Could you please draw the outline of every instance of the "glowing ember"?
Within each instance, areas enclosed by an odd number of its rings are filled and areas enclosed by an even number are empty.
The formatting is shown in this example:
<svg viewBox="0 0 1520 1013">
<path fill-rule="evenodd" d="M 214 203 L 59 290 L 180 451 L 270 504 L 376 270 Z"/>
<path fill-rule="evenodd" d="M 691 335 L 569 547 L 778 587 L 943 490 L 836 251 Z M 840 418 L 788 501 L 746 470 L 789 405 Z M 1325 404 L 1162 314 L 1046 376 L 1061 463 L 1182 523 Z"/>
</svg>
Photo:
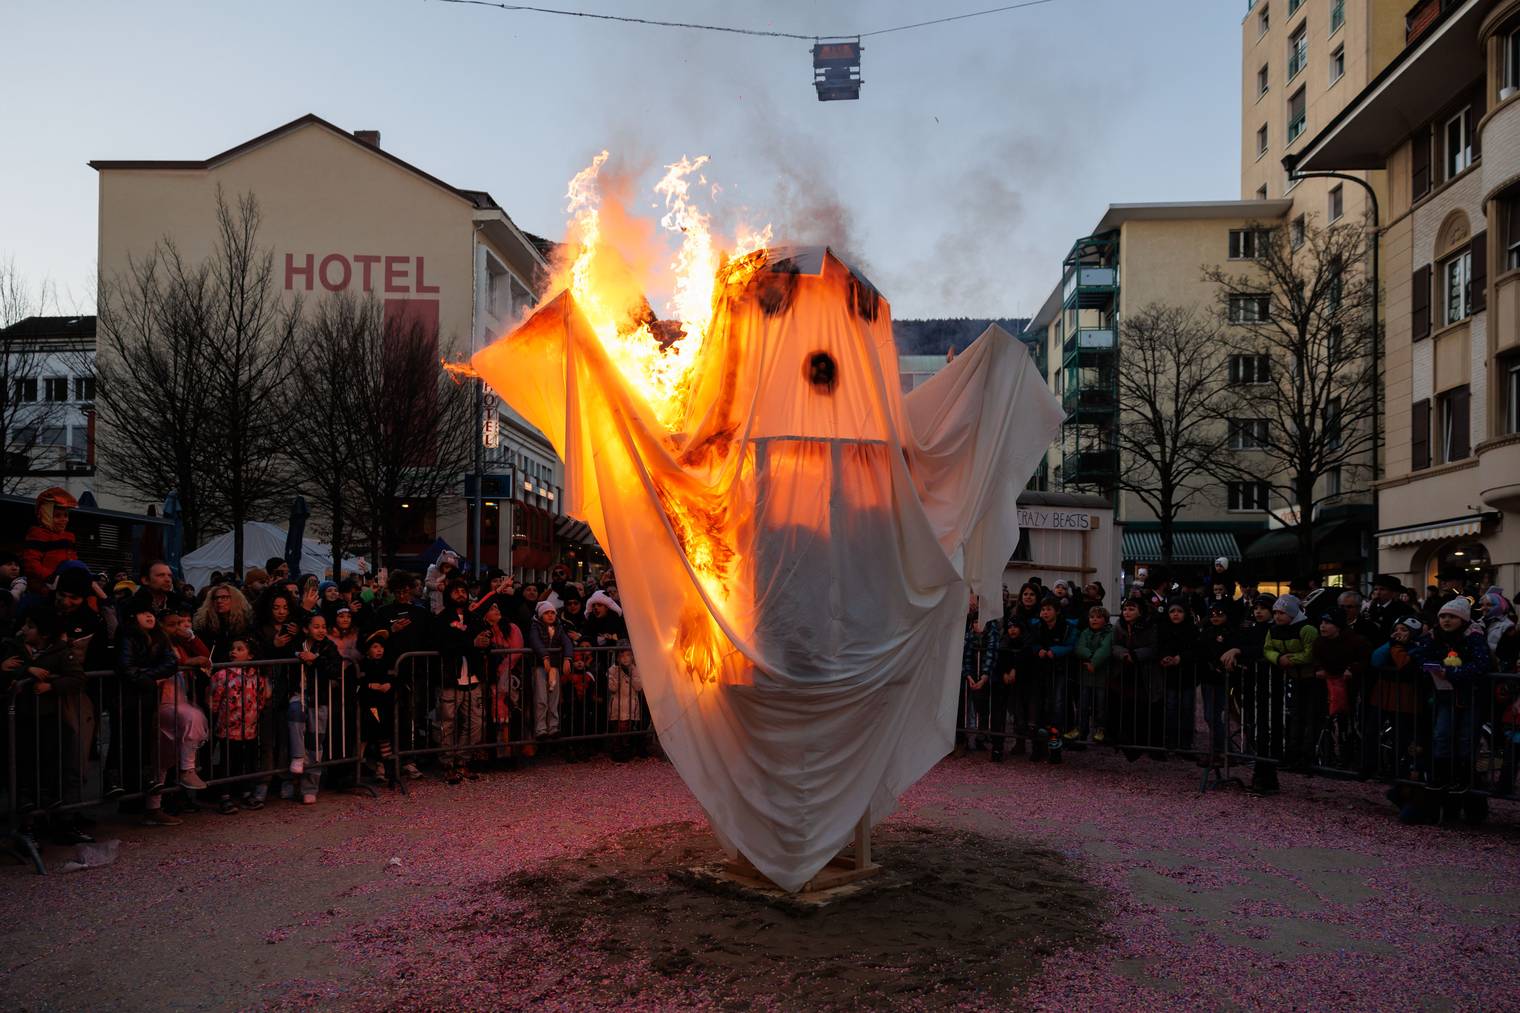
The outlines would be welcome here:
<svg viewBox="0 0 1520 1013">
<path fill-rule="evenodd" d="M 479 374 L 468 362 L 456 362 L 440 359 L 440 363 L 443 369 L 456 384 L 460 383 L 462 379 L 479 379 Z"/>
<path fill-rule="evenodd" d="M 616 200 L 604 193 L 600 174 L 610 155 L 604 150 L 572 179 L 567 190 L 568 246 L 574 257 L 561 265 L 550 285 L 551 293 L 567 288 L 611 359 L 648 404 L 657 421 L 671 433 L 683 424 L 691 380 L 720 295 L 720 274 L 724 286 L 739 286 L 763 263 L 763 257 L 747 257 L 771 242 L 772 229 L 742 227 L 727 249 L 714 234 L 710 215 L 697 204 L 695 196 L 720 192 L 700 175 L 709 157 L 683 158 L 672 164 L 654 189 L 666 208 L 659 228 L 680 235 L 679 248 L 666 266 L 668 279 L 641 278 L 636 267 L 648 259 L 649 238 Z M 656 319 L 643 292 L 666 287 L 673 293 L 665 308 L 666 320 L 679 321 L 679 330 Z"/>
</svg>

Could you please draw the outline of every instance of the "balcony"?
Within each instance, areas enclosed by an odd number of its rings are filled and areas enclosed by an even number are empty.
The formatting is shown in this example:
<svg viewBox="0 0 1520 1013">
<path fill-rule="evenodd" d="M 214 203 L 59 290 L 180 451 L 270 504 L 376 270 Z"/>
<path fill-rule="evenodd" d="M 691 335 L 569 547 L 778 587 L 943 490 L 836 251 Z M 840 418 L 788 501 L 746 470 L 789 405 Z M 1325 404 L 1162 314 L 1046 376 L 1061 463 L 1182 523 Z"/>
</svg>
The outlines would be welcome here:
<svg viewBox="0 0 1520 1013">
<path fill-rule="evenodd" d="M 1067 413 L 1066 423 L 1111 422 L 1117 410 L 1117 402 L 1114 392 L 1107 387 L 1093 386 L 1081 386 L 1067 388 L 1062 394 L 1062 404 Z"/>
<path fill-rule="evenodd" d="M 1482 501 L 1489 506 L 1504 510 L 1520 509 L 1520 434 L 1510 434 L 1483 442 L 1476 449 L 1478 460 L 1478 484 Z"/>
<path fill-rule="evenodd" d="M 1086 485 L 1091 484 L 1105 485 L 1113 483 L 1118 471 L 1118 453 L 1114 450 L 1089 450 L 1067 455 L 1062 474 L 1063 481 L 1072 484 Z"/>
<path fill-rule="evenodd" d="M 1079 351 L 1088 352 L 1114 351 L 1116 342 L 1115 333 L 1112 329 L 1082 328 L 1066 338 L 1063 347 L 1063 356 L 1068 357 Z"/>
</svg>

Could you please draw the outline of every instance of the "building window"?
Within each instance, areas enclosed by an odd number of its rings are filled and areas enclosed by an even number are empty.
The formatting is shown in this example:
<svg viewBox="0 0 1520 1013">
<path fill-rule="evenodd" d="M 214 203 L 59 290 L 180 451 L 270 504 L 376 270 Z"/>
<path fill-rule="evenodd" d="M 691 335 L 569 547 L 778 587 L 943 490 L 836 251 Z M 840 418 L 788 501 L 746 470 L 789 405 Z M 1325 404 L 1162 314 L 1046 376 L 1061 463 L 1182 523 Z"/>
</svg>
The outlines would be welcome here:
<svg viewBox="0 0 1520 1013">
<path fill-rule="evenodd" d="M 1326 364 L 1333 368 L 1337 363 L 1342 353 L 1343 337 L 1343 327 L 1339 324 L 1334 324 L 1328 328 L 1326 338 Z"/>
<path fill-rule="evenodd" d="M 1304 0 L 1288 0 L 1287 16 L 1290 17 L 1302 6 Z"/>
<path fill-rule="evenodd" d="M 1327 470 L 1325 477 L 1325 496 L 1330 497 L 1340 496 L 1342 492 L 1342 468 L 1338 465 Z"/>
<path fill-rule="evenodd" d="M 69 432 L 68 457 L 72 460 L 82 462 L 88 460 L 89 428 L 84 425 L 71 426 Z"/>
<path fill-rule="evenodd" d="M 1520 190 L 1512 190 L 1501 199 L 1501 219 L 1504 230 L 1503 241 L 1505 245 L 1505 269 L 1510 270 L 1520 268 Z"/>
<path fill-rule="evenodd" d="M 1260 9 L 1258 16 L 1258 20 L 1259 38 L 1266 35 L 1270 29 L 1270 10 L 1268 5 L 1263 4 Z"/>
<path fill-rule="evenodd" d="M 1270 381 L 1270 357 L 1265 354 L 1235 354 L 1229 358 L 1229 379 L 1231 384 L 1239 385 L 1262 384 Z"/>
<path fill-rule="evenodd" d="M 1330 20 L 1330 34 L 1332 35 L 1339 30 L 1344 25 L 1345 17 L 1345 0 L 1333 0 L 1331 5 Z"/>
<path fill-rule="evenodd" d="M 1471 300 L 1471 253 L 1469 248 L 1442 263 L 1440 270 L 1442 293 L 1442 323 L 1447 325 L 1456 323 L 1467 318 L 1470 312 Z"/>
<path fill-rule="evenodd" d="M 1289 144 L 1303 133 L 1306 127 L 1306 98 L 1305 89 L 1301 88 L 1289 99 L 1288 108 L 1288 124 L 1287 137 Z"/>
<path fill-rule="evenodd" d="M 1290 227 L 1290 239 L 1291 247 L 1296 250 L 1303 246 L 1306 240 L 1307 223 L 1305 215 L 1301 214 L 1292 220 Z"/>
<path fill-rule="evenodd" d="M 1307 38 L 1307 26 L 1301 24 L 1290 36 L 1288 40 L 1288 58 L 1286 79 L 1290 81 L 1307 66 L 1308 47 Z"/>
<path fill-rule="evenodd" d="M 96 398 L 96 381 L 94 377 L 75 377 L 73 380 L 74 400 L 81 402 L 93 402 Z"/>
<path fill-rule="evenodd" d="M 1516 29 L 1503 37 L 1504 55 L 1503 78 L 1499 96 L 1501 100 L 1520 89 L 1520 29 Z"/>
<path fill-rule="evenodd" d="M 1444 132 L 1444 157 L 1445 175 L 1448 180 L 1459 174 L 1472 164 L 1472 143 L 1470 125 L 1470 107 L 1447 121 Z"/>
<path fill-rule="evenodd" d="M 13 427 L 9 433 L 9 443 L 11 447 L 20 449 L 24 451 L 28 450 L 36 444 L 37 431 L 35 426 L 24 425 Z"/>
<path fill-rule="evenodd" d="M 1234 450 L 1244 450 L 1259 449 L 1266 445 L 1268 432 L 1268 419 L 1230 419 L 1230 447 Z"/>
<path fill-rule="evenodd" d="M 1469 404 L 1469 389 L 1465 385 L 1438 396 L 1438 416 L 1440 428 L 1440 461 L 1444 463 L 1462 460 L 1470 455 L 1469 436 L 1470 409 Z"/>
<path fill-rule="evenodd" d="M 1229 482 L 1227 486 L 1227 509 L 1231 511 L 1261 511 L 1267 509 L 1269 487 L 1267 482 Z"/>
<path fill-rule="evenodd" d="M 1263 123 L 1256 133 L 1257 153 L 1258 157 L 1264 155 L 1268 148 L 1268 125 Z"/>
<path fill-rule="evenodd" d="M 1269 233 L 1265 230 L 1241 229 L 1229 231 L 1229 259 L 1236 260 L 1242 259 L 1249 260 L 1256 259 L 1265 253 L 1266 245 L 1269 241 Z"/>
<path fill-rule="evenodd" d="M 1328 217 L 1331 222 L 1338 220 L 1344 215 L 1344 193 L 1342 185 L 1337 185 L 1329 191 L 1328 202 Z"/>
<path fill-rule="evenodd" d="M 68 402 L 69 386 L 69 379 L 62 377 L 50 377 L 45 379 L 44 386 L 44 399 L 49 402 Z"/>
<path fill-rule="evenodd" d="M 1233 295 L 1229 297 L 1228 310 L 1230 323 L 1258 323 L 1270 320 L 1270 295 Z"/>
<path fill-rule="evenodd" d="M 1325 423 L 1325 443 L 1328 448 L 1334 450 L 1340 449 L 1342 441 L 1342 427 L 1341 423 L 1342 407 L 1341 398 L 1330 398 L 1326 406 Z"/>
<path fill-rule="evenodd" d="M 61 426 L 44 426 L 38 429 L 37 446 L 53 447 L 64 446 L 66 441 L 66 429 Z"/>
<path fill-rule="evenodd" d="M 1257 190 L 1255 199 L 1264 201 L 1269 198 L 1268 187 L 1266 184 L 1262 184 Z"/>
<path fill-rule="evenodd" d="M 1269 90 L 1270 85 L 1269 74 L 1269 64 L 1264 64 L 1258 69 L 1257 80 L 1257 86 L 1258 98 L 1265 95 Z"/>
<path fill-rule="evenodd" d="M 1520 434 L 1520 354 L 1500 360 L 1498 364 L 1500 373 L 1501 395 L 1503 403 L 1504 434 Z"/>
<path fill-rule="evenodd" d="M 1344 45 L 1340 45 L 1332 53 L 1330 59 L 1330 83 L 1334 84 L 1344 76 L 1346 64 Z"/>
<path fill-rule="evenodd" d="M 15 379 L 15 397 L 18 402 L 36 402 L 38 398 L 38 381 L 34 376 Z"/>
</svg>

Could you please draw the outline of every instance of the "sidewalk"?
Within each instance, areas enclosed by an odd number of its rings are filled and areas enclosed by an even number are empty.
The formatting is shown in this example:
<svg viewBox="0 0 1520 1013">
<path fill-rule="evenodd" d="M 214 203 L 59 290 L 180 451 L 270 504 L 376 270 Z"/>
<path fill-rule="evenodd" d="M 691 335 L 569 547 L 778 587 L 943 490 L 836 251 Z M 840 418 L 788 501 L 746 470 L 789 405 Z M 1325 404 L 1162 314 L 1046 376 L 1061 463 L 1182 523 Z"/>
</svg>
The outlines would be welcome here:
<svg viewBox="0 0 1520 1013">
<path fill-rule="evenodd" d="M 700 811 L 668 764 L 594 762 L 499 774 L 455 788 L 423 780 L 408 797 L 325 796 L 315 808 L 287 804 L 229 818 L 207 811 L 167 831 L 103 824 L 99 835 L 123 838 L 121 858 L 108 868 L 38 878 L 19 866 L 0 868 L 0 997 L 7 1005 L 115 1009 L 330 1005 L 351 1008 L 527 1005 L 530 998 L 580 1006 L 615 994 L 629 1006 L 692 1006 L 734 995 L 746 957 L 723 940 L 694 936 L 678 962 L 650 962 L 637 952 L 638 939 L 594 947 L 595 932 L 566 939 L 526 905 L 535 866 L 621 862 L 664 882 L 647 854 L 625 844 L 649 828 L 701 819 Z M 1276 798 L 1196 792 L 1196 767 L 1086 755 L 1054 768 L 1013 758 L 1001 766 L 970 758 L 945 761 L 911 792 L 883 834 L 966 832 L 1056 851 L 1109 897 L 1097 940 L 1051 956 L 1017 994 L 980 994 L 973 1005 L 1143 1009 L 1226 1005 L 1366 1009 L 1441 1004 L 1474 1009 L 1508 1006 L 1520 985 L 1520 806 L 1497 805 L 1490 825 L 1476 832 L 1399 826 L 1373 787 L 1286 777 Z M 614 913 L 617 885 L 601 873 L 583 894 L 585 914 Z M 905 1003 L 934 1003 L 928 984 L 898 971 L 893 983 Z M 1014 880 L 1021 870 L 1004 866 L 985 874 Z"/>
</svg>

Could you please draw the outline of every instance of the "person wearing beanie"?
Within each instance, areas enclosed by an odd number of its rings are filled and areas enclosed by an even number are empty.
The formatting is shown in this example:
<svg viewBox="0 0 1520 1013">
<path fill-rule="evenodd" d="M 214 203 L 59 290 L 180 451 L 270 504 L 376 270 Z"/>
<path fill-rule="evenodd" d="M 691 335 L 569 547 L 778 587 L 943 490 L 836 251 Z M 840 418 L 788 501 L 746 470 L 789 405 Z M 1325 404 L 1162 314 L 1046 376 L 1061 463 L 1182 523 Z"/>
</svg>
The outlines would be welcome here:
<svg viewBox="0 0 1520 1013">
<path fill-rule="evenodd" d="M 1324 681 L 1314 676 L 1312 647 L 1318 636 L 1317 629 L 1306 622 L 1298 597 L 1290 594 L 1279 597 L 1273 604 L 1273 622 L 1264 639 L 1263 654 L 1264 660 L 1287 679 L 1293 695 L 1294 707 L 1287 730 L 1284 760 L 1291 765 L 1301 767 L 1312 765 L 1315 744 L 1327 712 L 1328 700 Z"/>
<path fill-rule="evenodd" d="M 552 595 L 536 604 L 534 617 L 527 635 L 527 644 L 534 660 L 533 695 L 535 737 L 542 739 L 558 736 L 560 728 L 561 681 L 569 677 L 574 649 L 574 645 L 560 616 L 559 599 Z"/>
<path fill-rule="evenodd" d="M 1205 581 L 1205 597 L 1211 601 L 1218 597 L 1215 588 L 1222 588 L 1224 597 L 1233 600 L 1236 593 L 1236 582 L 1229 572 L 1230 560 L 1226 557 L 1215 558 L 1211 571 Z"/>
<path fill-rule="evenodd" d="M 1357 632 L 1347 616 L 1333 608 L 1320 617 L 1319 634 L 1311 648 L 1315 678 L 1325 681 L 1327 714 L 1331 722 L 1334 756 L 1315 757 L 1322 765 L 1333 761 L 1339 766 L 1348 768 L 1360 760 L 1351 756 L 1351 700 L 1368 670 L 1371 648 Z"/>
<path fill-rule="evenodd" d="M 1411 652 L 1428 676 L 1433 689 L 1429 787 L 1432 791 L 1453 790 L 1461 795 L 1439 801 L 1454 808 L 1469 822 L 1480 822 L 1487 814 L 1486 797 L 1469 791 L 1474 777 L 1471 761 L 1476 719 L 1492 658 L 1482 629 L 1471 624 L 1471 608 L 1467 598 L 1453 597 L 1440 607 L 1432 634 Z"/>
</svg>

